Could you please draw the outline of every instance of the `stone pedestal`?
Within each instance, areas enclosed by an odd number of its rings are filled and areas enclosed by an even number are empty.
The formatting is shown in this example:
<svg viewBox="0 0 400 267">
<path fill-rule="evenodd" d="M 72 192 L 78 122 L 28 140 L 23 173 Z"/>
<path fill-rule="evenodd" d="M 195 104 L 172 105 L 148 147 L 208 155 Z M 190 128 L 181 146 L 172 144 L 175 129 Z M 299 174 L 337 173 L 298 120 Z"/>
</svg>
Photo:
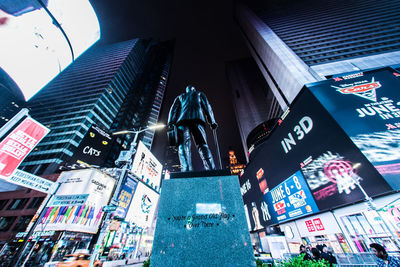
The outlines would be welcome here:
<svg viewBox="0 0 400 267">
<path fill-rule="evenodd" d="M 159 202 L 159 208 L 151 258 L 151 266 L 173 267 L 182 266 L 255 266 L 255 262 L 252 247 L 237 176 L 223 176 L 214 171 L 194 174 L 190 178 L 190 173 L 186 173 L 187 179 L 183 173 L 179 179 L 172 179 L 163 181 L 162 191 Z"/>
</svg>

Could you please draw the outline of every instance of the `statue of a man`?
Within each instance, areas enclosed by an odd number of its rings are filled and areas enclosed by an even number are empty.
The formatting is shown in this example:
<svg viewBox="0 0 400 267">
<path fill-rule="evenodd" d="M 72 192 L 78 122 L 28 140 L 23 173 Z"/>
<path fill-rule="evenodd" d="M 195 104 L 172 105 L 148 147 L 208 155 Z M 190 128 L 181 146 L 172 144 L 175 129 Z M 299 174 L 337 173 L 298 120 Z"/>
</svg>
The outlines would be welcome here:
<svg viewBox="0 0 400 267">
<path fill-rule="evenodd" d="M 215 121 L 212 109 L 204 93 L 195 90 L 194 86 L 188 85 L 186 88 L 186 92 L 178 96 L 174 101 L 169 113 L 168 125 L 170 132 L 175 126 L 177 138 L 176 144 L 172 144 L 178 146 L 178 153 L 182 172 L 188 171 L 192 171 L 191 150 L 191 137 L 192 135 L 206 170 L 215 169 L 215 164 L 210 150 L 207 144 L 205 129 L 206 123 L 208 122 L 212 129 L 216 129 L 218 125 Z"/>
</svg>

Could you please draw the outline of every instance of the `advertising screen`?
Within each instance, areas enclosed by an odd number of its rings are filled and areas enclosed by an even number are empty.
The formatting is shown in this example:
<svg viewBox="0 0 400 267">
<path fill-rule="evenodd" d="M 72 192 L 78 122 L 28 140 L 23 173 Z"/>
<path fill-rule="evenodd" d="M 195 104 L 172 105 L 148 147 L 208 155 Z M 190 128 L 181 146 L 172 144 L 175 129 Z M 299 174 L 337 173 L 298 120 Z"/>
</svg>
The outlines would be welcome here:
<svg viewBox="0 0 400 267">
<path fill-rule="evenodd" d="M 286 182 L 295 188 L 294 174 L 305 193 L 297 195 L 299 199 L 304 198 L 311 202 L 307 204 L 312 208 L 312 212 L 325 210 L 362 200 L 364 196 L 354 181 L 359 181 L 367 193 L 372 196 L 391 191 L 392 189 L 328 113 L 308 90 L 303 90 L 296 99 L 288 114 L 281 124 L 273 130 L 267 140 L 252 152 L 249 163 L 240 179 L 242 193 L 253 230 L 288 219 L 306 215 L 293 210 L 293 205 L 286 193 L 279 203 L 285 210 L 286 218 L 279 217 L 278 208 L 269 207 L 272 196 L 270 192 Z M 311 196 L 315 201 L 317 209 L 312 205 Z M 254 222 L 254 217 L 259 219 L 259 226 Z M 303 177 L 306 184 L 302 183 Z M 290 211 L 293 216 L 289 217 Z"/>
<path fill-rule="evenodd" d="M 400 189 L 400 148 L 399 144 L 400 140 L 400 96 L 399 92 L 400 84 L 400 75 L 397 70 L 387 68 L 377 70 L 357 73 L 349 75 L 337 77 L 329 80 L 311 84 L 307 86 L 348 135 L 354 143 L 363 153 L 390 185 L 395 189 Z"/>
<path fill-rule="evenodd" d="M 94 165 L 98 166 L 102 164 L 111 146 L 112 137 L 109 133 L 99 128 L 98 126 L 92 125 L 74 153 L 70 161 L 71 164 L 75 163 L 79 161 L 86 163 L 90 165 Z"/>
<path fill-rule="evenodd" d="M 126 215 L 130 205 L 135 191 L 138 183 L 132 179 L 128 177 L 127 177 L 125 182 L 122 187 L 119 195 L 117 201 L 118 201 L 118 205 L 117 209 L 113 215 L 118 217 L 121 218 L 125 218 Z"/>
<path fill-rule="evenodd" d="M 68 171 L 61 174 L 58 180 L 61 184 L 56 193 L 54 198 L 45 209 L 45 214 L 35 231 L 53 230 L 58 231 L 70 231 L 90 233 L 95 234 L 98 230 L 99 226 L 103 216 L 102 208 L 108 204 L 115 182 L 112 178 L 95 169 L 83 169 L 85 170 Z"/>
<path fill-rule="evenodd" d="M 0 142 L 0 177 L 7 180 L 13 173 L 19 165 L 25 158 L 34 148 L 40 141 L 43 137 L 47 135 L 50 130 L 35 120 L 29 117 L 27 117 L 7 136 Z"/>
<path fill-rule="evenodd" d="M 156 190 L 159 190 L 162 172 L 162 165 L 157 159 L 144 144 L 140 141 L 138 145 L 134 160 L 133 162 L 131 171 L 144 182 Z"/>
<path fill-rule="evenodd" d="M 140 227 L 150 227 L 152 223 L 154 215 L 155 210 L 158 202 L 159 197 L 158 193 L 141 182 L 138 183 L 133 199 L 126 216 L 125 220 L 135 224 Z"/>
<path fill-rule="evenodd" d="M 67 40 L 60 29 L 42 6 L 36 1 L 0 1 L 0 67 L 12 78 L 22 91 L 26 100 L 30 99 L 33 95 L 70 64 L 73 60 L 71 51 Z M 71 44 L 75 60 L 80 55 L 100 38 L 100 29 L 98 20 L 94 11 L 88 0 L 48 0 L 42 1 L 48 10 L 61 26 Z"/>
</svg>

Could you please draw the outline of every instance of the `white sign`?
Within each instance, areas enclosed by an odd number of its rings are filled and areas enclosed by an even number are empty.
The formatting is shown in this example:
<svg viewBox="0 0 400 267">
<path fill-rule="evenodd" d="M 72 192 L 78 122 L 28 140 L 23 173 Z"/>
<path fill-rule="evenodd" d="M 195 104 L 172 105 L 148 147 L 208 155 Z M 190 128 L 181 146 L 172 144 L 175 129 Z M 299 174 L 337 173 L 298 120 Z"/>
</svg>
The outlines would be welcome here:
<svg viewBox="0 0 400 267">
<path fill-rule="evenodd" d="M 159 194 L 147 186 L 140 182 L 139 181 L 134 195 L 130 206 L 126 216 L 125 220 L 135 224 L 140 227 L 150 227 L 152 223 L 154 215 L 155 210 L 159 199 Z"/>
<path fill-rule="evenodd" d="M 57 205 L 50 204 L 46 209 L 43 218 L 39 224 L 35 231 L 53 230 L 58 231 L 69 231 L 89 233 L 93 234 L 97 232 L 104 213 L 101 209 L 108 204 L 115 182 L 111 177 L 95 169 L 78 170 L 63 172 L 60 176 L 58 180 L 61 184 L 54 197 L 56 201 Z M 72 194 L 78 198 L 83 198 L 83 195 L 88 195 L 86 201 L 72 205 L 66 202 L 64 206 L 56 200 L 64 200 L 71 198 Z"/>
<path fill-rule="evenodd" d="M 21 170 L 17 169 L 14 173 L 7 181 L 16 184 L 42 192 L 49 194 L 53 194 L 55 187 L 55 183 L 51 181 L 35 175 L 26 172 Z"/>
<path fill-rule="evenodd" d="M 341 233 L 340 228 L 336 221 L 336 220 L 331 212 L 326 212 L 320 214 L 316 216 L 312 216 L 296 220 L 296 225 L 298 229 L 301 236 L 302 237 L 332 234 Z"/>
<path fill-rule="evenodd" d="M 87 194 L 82 194 L 80 195 L 61 195 L 63 196 L 58 195 L 54 196 L 50 205 L 48 206 L 71 206 L 84 205 L 89 195 Z"/>
<path fill-rule="evenodd" d="M 139 142 L 137 150 L 132 166 L 132 172 L 138 177 L 143 180 L 143 182 L 147 184 L 153 188 L 158 191 L 160 186 L 161 177 L 162 171 L 162 165 L 157 159 L 143 143 Z"/>
</svg>

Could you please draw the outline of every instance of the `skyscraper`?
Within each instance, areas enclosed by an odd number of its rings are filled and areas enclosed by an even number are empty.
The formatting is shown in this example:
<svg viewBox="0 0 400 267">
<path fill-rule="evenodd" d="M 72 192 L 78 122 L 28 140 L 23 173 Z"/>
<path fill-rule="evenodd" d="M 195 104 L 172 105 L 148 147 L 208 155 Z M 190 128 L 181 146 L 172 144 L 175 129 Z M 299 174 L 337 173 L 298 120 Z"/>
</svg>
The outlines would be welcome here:
<svg viewBox="0 0 400 267">
<path fill-rule="evenodd" d="M 252 130 L 266 121 L 279 116 L 283 112 L 266 81 L 258 68 L 254 60 L 250 58 L 247 58 L 226 63 L 226 72 L 230 87 L 232 101 L 245 155 L 248 161 L 248 149 L 249 145 L 247 141 L 248 137 Z"/>
<path fill-rule="evenodd" d="M 21 165 L 26 171 L 38 174 L 54 173 L 60 164 L 70 158 L 92 124 L 111 131 L 144 126 L 154 123 L 158 120 L 158 116 L 168 76 L 172 55 L 172 42 L 161 43 L 150 40 L 136 39 L 110 45 L 92 47 L 38 93 L 27 104 L 31 111 L 31 116 L 52 130 Z M 105 164 L 112 166 L 120 150 L 127 147 L 132 137 L 128 135 L 121 135 L 116 138 Z M 139 137 L 150 149 L 153 139 L 153 133 L 149 130 Z"/>
<path fill-rule="evenodd" d="M 343 0 L 327 1 L 305 0 L 299 1 L 289 0 L 287 1 L 249 1 L 245 4 L 241 3 L 236 6 L 236 19 L 253 56 L 282 108 L 285 109 L 293 100 L 305 83 L 313 82 L 329 78 L 333 75 L 380 67 L 400 64 L 400 34 L 398 27 L 400 20 L 400 2 L 391 0 L 359 0 L 349 1 Z"/>
</svg>

